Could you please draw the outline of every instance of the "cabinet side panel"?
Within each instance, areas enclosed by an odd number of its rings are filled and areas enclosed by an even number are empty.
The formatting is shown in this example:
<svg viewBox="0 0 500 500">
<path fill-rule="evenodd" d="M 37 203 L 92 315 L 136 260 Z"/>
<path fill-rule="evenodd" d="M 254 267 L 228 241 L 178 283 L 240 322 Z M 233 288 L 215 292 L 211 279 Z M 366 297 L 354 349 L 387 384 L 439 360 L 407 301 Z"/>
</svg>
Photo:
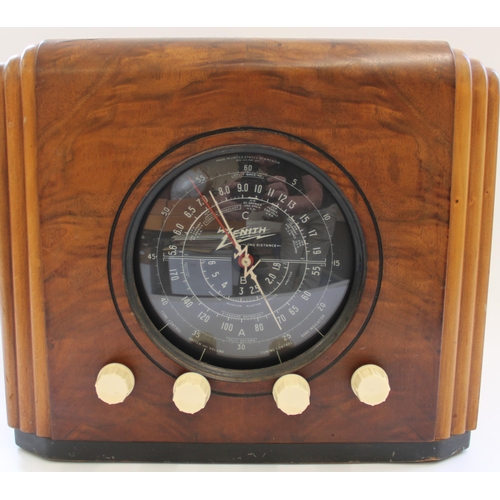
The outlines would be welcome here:
<svg viewBox="0 0 500 500">
<path fill-rule="evenodd" d="M 9 201 L 7 151 L 6 142 L 6 123 L 4 89 L 4 67 L 0 64 L 0 267 L 0 299 L 2 310 L 2 332 L 7 414 L 8 424 L 12 427 L 18 427 L 19 421 L 17 386 L 16 353 L 13 295 L 10 235 Z"/>
<path fill-rule="evenodd" d="M 473 91 L 472 118 L 468 197 L 467 202 L 467 217 L 464 252 L 464 261 L 461 304 L 459 311 L 459 327 L 457 351 L 457 361 L 455 381 L 452 426 L 451 434 L 463 434 L 465 430 L 465 425 L 468 401 L 468 390 L 470 377 L 471 355 L 478 272 L 478 260 L 481 228 L 485 149 L 486 144 L 487 78 L 486 71 L 480 62 L 471 59 Z"/>
<path fill-rule="evenodd" d="M 45 317 L 41 257 L 40 232 L 39 205 L 37 175 L 37 145 L 36 122 L 35 83 L 35 64 L 38 47 L 34 46 L 27 49 L 23 55 L 21 69 L 24 149 L 24 162 L 25 170 L 27 226 L 29 266 L 29 281 L 31 312 L 31 320 L 36 420 L 36 434 L 45 437 L 50 437 L 50 416 L 48 392 L 47 351 L 45 323 Z"/>
<path fill-rule="evenodd" d="M 439 377 L 438 404 L 436 427 L 436 439 L 444 439 L 450 437 L 453 405 L 453 398 L 455 378 L 459 317 L 458 312 L 460 308 L 466 225 L 468 183 L 469 171 L 469 157 L 471 133 L 472 84 L 471 79 L 471 68 L 469 59 L 460 51 L 455 50 L 456 80 L 452 175 L 451 183 L 449 232 L 445 295 L 444 302 L 441 353 L 441 363 Z"/>
<path fill-rule="evenodd" d="M 493 216 L 497 158 L 497 149 L 499 129 L 499 79 L 497 74 L 488 68 L 488 101 L 484 181 L 483 192 L 483 212 L 481 224 L 480 246 L 475 313 L 473 328 L 474 332 L 471 357 L 471 368 L 469 390 L 469 400 L 466 425 L 468 431 L 476 428 L 479 403 L 479 399 L 486 316 L 486 311 L 492 242 Z"/>
<path fill-rule="evenodd" d="M 35 420 L 32 351 L 28 272 L 28 257 L 24 165 L 23 142 L 23 122 L 20 77 L 20 58 L 16 57 L 9 60 L 6 66 L 5 92 L 6 108 L 8 173 L 9 181 L 9 195 L 11 238 L 12 266 L 14 309 L 14 316 L 16 336 L 16 348 L 17 374 L 19 401 L 19 425 L 21 431 L 35 433 Z"/>
</svg>

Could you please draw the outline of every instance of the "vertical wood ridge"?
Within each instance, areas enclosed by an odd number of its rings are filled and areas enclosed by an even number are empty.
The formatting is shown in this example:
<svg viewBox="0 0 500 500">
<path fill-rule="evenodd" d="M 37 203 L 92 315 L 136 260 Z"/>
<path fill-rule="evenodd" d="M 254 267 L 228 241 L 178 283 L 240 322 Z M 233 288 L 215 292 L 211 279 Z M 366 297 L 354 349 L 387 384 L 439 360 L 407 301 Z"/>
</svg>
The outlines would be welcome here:
<svg viewBox="0 0 500 500">
<path fill-rule="evenodd" d="M 451 429 L 459 323 L 459 315 L 461 296 L 467 209 L 469 166 L 469 156 L 471 137 L 472 85 L 471 65 L 464 53 L 458 50 L 454 50 L 455 64 L 456 68 L 455 109 L 453 147 L 448 250 L 444 304 L 440 370 L 437 408 L 436 439 L 447 439 L 450 435 Z"/>
<path fill-rule="evenodd" d="M 477 286 L 471 355 L 471 364 L 466 425 L 466 430 L 476 429 L 479 404 L 479 400 L 486 317 L 486 311 L 490 266 L 490 259 L 492 243 L 493 217 L 496 175 L 497 155 L 497 144 L 499 129 L 499 77 L 492 69 L 487 69 L 488 85 L 488 105 L 486 123 L 486 146 L 484 162 L 484 173 L 482 214 Z"/>
<path fill-rule="evenodd" d="M 486 142 L 487 90 L 487 77 L 485 69 L 477 60 L 471 60 L 472 72 L 472 121 L 470 155 L 469 182 L 467 206 L 467 215 L 465 237 L 462 291 L 460 307 L 457 311 L 459 319 L 456 371 L 454 390 L 453 414 L 451 434 L 463 434 L 466 429 L 466 422 L 471 362 L 471 357 L 478 272 L 480 235 L 482 222 L 484 166 Z"/>
<path fill-rule="evenodd" d="M 35 81 L 35 66 L 38 47 L 34 46 L 27 49 L 22 57 L 21 74 L 23 121 L 25 179 L 26 183 L 26 203 L 29 267 L 29 278 L 33 358 L 35 403 L 36 413 L 36 432 L 38 436 L 50 437 L 50 416 L 48 386 L 48 376 L 44 302 L 41 257 L 40 227 L 37 175 L 37 145 L 36 122 Z"/>
<path fill-rule="evenodd" d="M 8 168 L 6 148 L 6 117 L 4 89 L 4 66 L 0 64 L 0 191 L 0 303 L 2 310 L 2 332 L 3 354 L 5 377 L 5 388 L 8 426 L 19 427 L 19 411 L 17 385 L 16 349 L 13 294 L 11 247 L 9 208 Z"/>
<path fill-rule="evenodd" d="M 19 406 L 19 427 L 21 431 L 32 433 L 36 432 L 34 396 L 34 375 L 33 370 L 29 286 L 27 270 L 28 264 L 27 229 L 24 160 L 23 127 L 22 102 L 20 77 L 21 67 L 21 61 L 19 57 L 9 59 L 5 69 L 5 93 L 6 107 L 8 172 L 11 238 L 14 315 L 16 342 L 17 386 Z"/>
<path fill-rule="evenodd" d="M 499 84 L 497 75 L 475 60 L 469 60 L 461 51 L 454 51 L 456 67 L 456 92 L 452 184 L 450 203 L 449 243 L 443 327 L 436 438 L 442 439 L 474 429 L 477 422 L 486 312 L 486 307 L 492 237 L 494 196 L 499 110 Z"/>
</svg>

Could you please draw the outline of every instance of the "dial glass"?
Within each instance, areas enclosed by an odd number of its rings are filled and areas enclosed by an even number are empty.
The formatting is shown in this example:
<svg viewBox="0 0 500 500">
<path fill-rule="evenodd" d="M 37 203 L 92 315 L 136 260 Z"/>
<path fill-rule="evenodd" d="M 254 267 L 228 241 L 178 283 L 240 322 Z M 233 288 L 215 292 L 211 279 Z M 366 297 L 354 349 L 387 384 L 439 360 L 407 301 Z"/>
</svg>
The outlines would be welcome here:
<svg viewBox="0 0 500 500">
<path fill-rule="evenodd" d="M 280 365 L 336 340 L 352 316 L 362 286 L 364 263 L 362 234 L 353 211 L 338 187 L 319 168 L 291 153 L 263 147 L 242 147 L 208 152 L 173 169 L 150 191 L 137 211 L 128 236 L 132 267 L 125 274 L 130 276 L 137 298 L 136 309 L 146 331 L 159 347 L 191 366 L 238 370 L 254 370 Z"/>
</svg>

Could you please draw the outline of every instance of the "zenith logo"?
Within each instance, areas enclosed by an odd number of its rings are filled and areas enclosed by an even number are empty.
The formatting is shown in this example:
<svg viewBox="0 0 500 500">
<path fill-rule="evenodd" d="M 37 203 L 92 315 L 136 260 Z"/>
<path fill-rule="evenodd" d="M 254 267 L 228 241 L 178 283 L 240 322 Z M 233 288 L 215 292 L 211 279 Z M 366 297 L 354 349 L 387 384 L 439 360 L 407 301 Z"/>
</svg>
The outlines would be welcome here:
<svg viewBox="0 0 500 500">
<path fill-rule="evenodd" d="M 267 234 L 267 227 L 251 227 L 249 228 L 241 228 L 233 231 L 234 236 L 237 240 L 239 244 L 240 243 L 253 239 L 261 239 L 275 235 L 275 233 Z M 227 246 L 231 246 L 232 244 L 227 235 L 225 234 L 221 241 L 216 250 L 218 250 Z M 218 228 L 218 233 L 226 233 L 222 228 Z"/>
</svg>

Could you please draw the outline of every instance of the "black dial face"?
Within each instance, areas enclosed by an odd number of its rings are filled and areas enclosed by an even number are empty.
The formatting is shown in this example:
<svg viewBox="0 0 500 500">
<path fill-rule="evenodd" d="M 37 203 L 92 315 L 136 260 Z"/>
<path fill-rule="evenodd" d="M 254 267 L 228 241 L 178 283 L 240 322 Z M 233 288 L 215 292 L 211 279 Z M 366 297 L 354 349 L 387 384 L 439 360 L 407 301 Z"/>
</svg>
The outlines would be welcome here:
<svg viewBox="0 0 500 500">
<path fill-rule="evenodd" d="M 208 373 L 232 373 L 247 371 L 274 372 L 273 368 L 306 363 L 311 356 L 315 357 L 339 337 L 355 310 L 363 282 L 364 251 L 362 234 L 353 212 L 345 198 L 329 177 L 312 164 L 290 153 L 263 147 L 238 147 L 205 153 L 171 170 L 149 193 L 137 211 L 129 231 L 125 260 L 125 272 L 128 289 L 133 289 L 136 299 L 131 302 L 146 331 L 159 347 L 187 366 Z"/>
</svg>

